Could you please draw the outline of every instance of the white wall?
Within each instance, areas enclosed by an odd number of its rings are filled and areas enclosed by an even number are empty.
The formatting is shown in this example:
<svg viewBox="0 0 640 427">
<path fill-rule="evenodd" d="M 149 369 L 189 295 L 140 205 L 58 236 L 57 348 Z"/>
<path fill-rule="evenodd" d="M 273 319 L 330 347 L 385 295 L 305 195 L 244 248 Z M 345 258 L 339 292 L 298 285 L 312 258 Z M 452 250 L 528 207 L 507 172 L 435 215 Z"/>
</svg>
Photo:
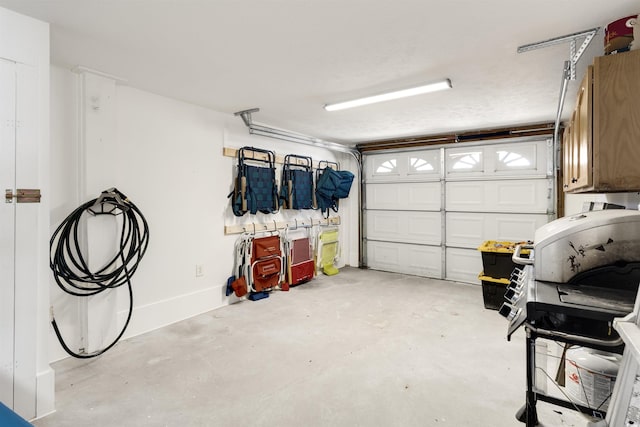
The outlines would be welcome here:
<svg viewBox="0 0 640 427">
<path fill-rule="evenodd" d="M 142 91 L 123 85 L 116 85 L 116 136 L 106 161 L 114 160 L 101 179 L 123 192 L 140 208 L 149 223 L 150 239 L 148 251 L 133 279 L 135 308 L 126 338 L 235 302 L 235 297 L 227 298 L 224 294 L 227 277 L 232 273 L 235 235 L 224 236 L 224 225 L 310 217 L 321 218 L 318 211 L 284 212 L 274 215 L 257 214 L 234 217 L 227 198 L 233 184 L 235 159 L 222 156 L 223 147 L 241 147 L 246 145 L 271 149 L 280 155 L 291 153 L 309 155 L 315 160 L 337 160 L 355 173 L 356 168 L 346 156 L 318 148 L 250 135 L 240 118 Z M 52 95 L 52 200 L 51 222 L 53 228 L 83 201 L 77 195 L 80 146 L 77 135 L 78 75 L 54 65 L 51 73 Z M 343 263 L 357 265 L 357 184 L 353 186 L 352 197 L 341 206 L 343 245 Z M 73 341 L 77 302 L 56 290 L 52 299 L 58 321 Z M 51 340 L 52 361 L 66 356 L 53 336 Z M 118 297 L 119 320 L 124 321 L 127 307 L 126 298 Z M 203 265 L 203 277 L 195 277 L 195 264 Z"/>
</svg>

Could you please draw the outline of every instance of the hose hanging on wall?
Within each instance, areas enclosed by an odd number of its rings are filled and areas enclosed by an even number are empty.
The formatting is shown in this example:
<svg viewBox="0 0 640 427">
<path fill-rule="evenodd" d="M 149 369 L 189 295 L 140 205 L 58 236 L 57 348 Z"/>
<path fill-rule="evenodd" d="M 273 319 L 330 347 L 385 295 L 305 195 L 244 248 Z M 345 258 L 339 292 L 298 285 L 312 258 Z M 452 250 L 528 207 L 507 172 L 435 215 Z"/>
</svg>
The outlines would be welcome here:
<svg viewBox="0 0 640 427">
<path fill-rule="evenodd" d="M 129 323 L 133 309 L 133 293 L 130 279 L 135 272 L 147 248 L 149 233 L 147 221 L 135 204 L 114 187 L 102 192 L 99 197 L 85 203 L 72 212 L 55 230 L 50 241 L 50 265 L 56 282 L 61 289 L 71 295 L 82 297 L 92 296 L 107 290 L 116 288 L 126 284 L 128 288 L 129 300 L 129 310 L 124 326 L 113 342 L 103 349 L 90 353 L 75 353 L 68 346 L 62 337 L 52 312 L 51 323 L 58 339 L 64 350 L 71 356 L 84 359 L 99 356 L 115 345 L 124 333 Z M 90 271 L 79 244 L 79 223 L 85 212 L 94 216 L 101 215 L 122 216 L 119 250 L 107 264 L 95 272 Z"/>
</svg>

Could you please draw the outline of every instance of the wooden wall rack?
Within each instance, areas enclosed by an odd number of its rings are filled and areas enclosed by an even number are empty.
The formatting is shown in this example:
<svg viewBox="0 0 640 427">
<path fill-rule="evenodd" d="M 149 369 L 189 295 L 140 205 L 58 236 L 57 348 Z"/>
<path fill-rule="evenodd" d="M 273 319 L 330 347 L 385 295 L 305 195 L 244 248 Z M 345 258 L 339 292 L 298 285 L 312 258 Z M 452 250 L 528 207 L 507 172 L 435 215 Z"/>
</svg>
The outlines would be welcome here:
<svg viewBox="0 0 640 427">
<path fill-rule="evenodd" d="M 234 225 L 225 225 L 224 230 L 224 235 L 239 234 L 245 232 L 251 233 L 269 231 L 283 230 L 288 228 L 293 229 L 297 227 L 308 227 L 320 225 L 340 225 L 340 215 L 327 218 L 312 218 L 310 217 L 305 219 L 293 218 L 286 221 L 278 221 L 274 219 L 273 221 L 254 222 L 250 222 Z"/>
</svg>

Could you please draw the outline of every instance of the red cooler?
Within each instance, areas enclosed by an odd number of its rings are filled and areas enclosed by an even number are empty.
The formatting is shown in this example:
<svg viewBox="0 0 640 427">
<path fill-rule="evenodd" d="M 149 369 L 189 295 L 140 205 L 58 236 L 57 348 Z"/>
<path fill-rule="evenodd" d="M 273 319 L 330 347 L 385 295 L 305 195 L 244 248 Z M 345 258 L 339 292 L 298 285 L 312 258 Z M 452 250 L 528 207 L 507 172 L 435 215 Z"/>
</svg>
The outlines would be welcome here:
<svg viewBox="0 0 640 427">
<path fill-rule="evenodd" d="M 605 28 L 604 47 L 606 55 L 622 52 L 629 50 L 629 46 L 634 39 L 633 34 L 633 27 L 637 20 L 637 15 L 631 15 L 617 20 L 611 23 Z"/>
</svg>

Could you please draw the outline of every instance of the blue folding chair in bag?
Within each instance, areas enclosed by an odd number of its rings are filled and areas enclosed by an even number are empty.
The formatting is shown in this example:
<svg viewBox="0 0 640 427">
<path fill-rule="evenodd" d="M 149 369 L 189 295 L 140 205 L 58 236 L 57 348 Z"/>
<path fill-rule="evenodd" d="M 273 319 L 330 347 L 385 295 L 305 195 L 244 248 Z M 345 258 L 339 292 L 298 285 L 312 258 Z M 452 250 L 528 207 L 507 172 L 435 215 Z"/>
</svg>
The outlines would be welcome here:
<svg viewBox="0 0 640 427">
<path fill-rule="evenodd" d="M 244 147 L 238 150 L 238 156 L 237 175 L 234 189 L 228 196 L 231 200 L 231 204 L 234 215 L 241 216 L 248 212 L 255 215 L 258 211 L 266 214 L 278 212 L 279 207 L 277 186 L 275 176 L 275 152 L 251 147 Z"/>
<path fill-rule="evenodd" d="M 319 166 L 316 172 L 316 198 L 317 208 L 321 210 L 328 218 L 330 209 L 338 213 L 339 203 L 339 199 L 348 197 L 352 183 L 354 179 L 354 174 L 349 171 L 341 171 L 337 162 L 319 161 Z"/>
<path fill-rule="evenodd" d="M 286 209 L 314 209 L 313 190 L 313 182 L 312 159 L 309 157 L 290 154 L 285 156 L 282 172 L 280 196 L 280 205 Z"/>
</svg>

